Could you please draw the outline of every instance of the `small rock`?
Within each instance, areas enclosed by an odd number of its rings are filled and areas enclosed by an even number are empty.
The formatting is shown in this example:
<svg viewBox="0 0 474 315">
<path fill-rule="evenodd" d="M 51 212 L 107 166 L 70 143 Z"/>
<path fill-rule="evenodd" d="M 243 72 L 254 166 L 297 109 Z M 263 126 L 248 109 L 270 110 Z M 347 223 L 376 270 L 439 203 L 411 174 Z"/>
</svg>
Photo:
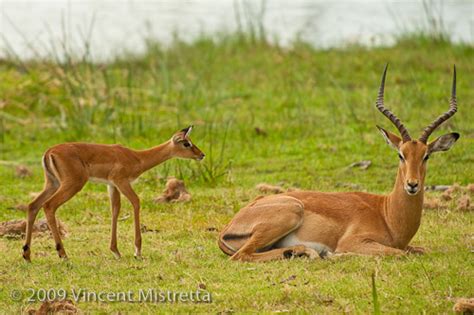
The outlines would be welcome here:
<svg viewBox="0 0 474 315">
<path fill-rule="evenodd" d="M 362 160 L 364 161 L 355 162 L 349 165 L 349 168 L 359 167 L 359 169 L 365 170 L 369 168 L 371 164 L 371 161 L 369 160 Z"/>
<path fill-rule="evenodd" d="M 425 191 L 445 191 L 449 189 L 451 187 L 448 185 L 430 185 L 432 186 L 427 186 L 425 187 Z"/>
<path fill-rule="evenodd" d="M 259 183 L 261 184 L 256 185 L 256 189 L 261 192 L 264 193 L 270 193 L 277 194 L 285 192 L 285 189 L 282 187 L 268 184 L 264 183 Z"/>
<path fill-rule="evenodd" d="M 152 232 L 157 233 L 160 231 L 156 229 L 149 229 L 146 225 L 142 224 L 141 225 L 141 232 L 144 233 Z"/>
<path fill-rule="evenodd" d="M 280 283 L 285 283 L 296 279 L 296 275 L 292 275 L 287 278 L 280 281 Z"/>
<path fill-rule="evenodd" d="M 258 127 L 255 127 L 255 131 L 257 135 L 266 137 L 267 136 L 267 132 L 264 130 Z"/>
</svg>

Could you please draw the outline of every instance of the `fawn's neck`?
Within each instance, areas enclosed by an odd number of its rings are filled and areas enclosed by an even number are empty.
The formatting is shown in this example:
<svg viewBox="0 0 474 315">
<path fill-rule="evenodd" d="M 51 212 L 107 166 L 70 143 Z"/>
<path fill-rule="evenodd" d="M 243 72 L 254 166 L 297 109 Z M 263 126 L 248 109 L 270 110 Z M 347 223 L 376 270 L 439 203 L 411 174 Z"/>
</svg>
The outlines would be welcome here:
<svg viewBox="0 0 474 315">
<path fill-rule="evenodd" d="M 172 158 L 172 145 L 171 140 L 164 143 L 149 149 L 138 151 L 137 150 L 137 154 L 141 162 L 142 167 L 141 172 L 144 172 L 158 165 L 171 158 Z"/>
</svg>

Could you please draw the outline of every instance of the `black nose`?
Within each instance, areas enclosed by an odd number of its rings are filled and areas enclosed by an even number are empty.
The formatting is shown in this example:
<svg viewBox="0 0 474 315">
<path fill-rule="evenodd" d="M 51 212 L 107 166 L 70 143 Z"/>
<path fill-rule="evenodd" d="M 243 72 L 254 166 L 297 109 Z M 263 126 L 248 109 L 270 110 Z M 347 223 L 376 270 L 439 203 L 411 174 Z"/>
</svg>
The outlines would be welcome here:
<svg viewBox="0 0 474 315">
<path fill-rule="evenodd" d="M 408 188 L 415 189 L 418 187 L 418 183 L 412 183 L 408 182 L 407 185 L 410 187 Z"/>
</svg>

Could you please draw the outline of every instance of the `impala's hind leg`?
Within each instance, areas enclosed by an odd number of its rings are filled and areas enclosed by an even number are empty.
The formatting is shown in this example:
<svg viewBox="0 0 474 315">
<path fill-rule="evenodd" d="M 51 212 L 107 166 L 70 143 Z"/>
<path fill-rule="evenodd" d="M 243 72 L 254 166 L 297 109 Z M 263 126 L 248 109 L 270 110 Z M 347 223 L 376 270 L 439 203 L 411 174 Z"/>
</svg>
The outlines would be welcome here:
<svg viewBox="0 0 474 315">
<path fill-rule="evenodd" d="M 66 254 L 60 235 L 55 215 L 57 208 L 69 200 L 83 188 L 88 179 L 87 171 L 84 164 L 81 160 L 75 158 L 71 158 L 67 156 L 63 156 L 57 153 L 53 154 L 49 154 L 48 156 L 51 161 L 54 172 L 58 175 L 55 177 L 59 178 L 60 186 L 56 192 L 44 203 L 44 210 L 48 224 L 55 242 L 56 249 L 60 258 L 67 258 Z"/>
<path fill-rule="evenodd" d="M 260 199 L 240 210 L 240 211 L 220 235 L 219 243 L 221 248 L 225 248 L 224 252 L 233 254 L 231 258 L 233 260 L 259 262 L 282 259 L 300 256 L 306 256 L 310 258 L 319 258 L 318 253 L 314 250 L 305 246 L 301 245 L 275 249 L 271 249 L 272 245 L 282 238 L 298 228 L 302 224 L 304 215 L 303 205 L 300 201 L 292 197 L 286 196 L 272 196 Z"/>
<path fill-rule="evenodd" d="M 87 181 L 87 178 L 78 177 L 66 182 L 62 182 L 60 187 L 55 193 L 44 205 L 44 209 L 47 221 L 56 245 L 56 249 L 60 258 L 67 258 L 67 257 L 60 235 L 55 215 L 57 208 L 69 200 L 81 190 Z"/>
<path fill-rule="evenodd" d="M 23 247 L 23 258 L 28 261 L 30 261 L 31 247 L 32 232 L 34 223 L 38 213 L 45 201 L 49 199 L 57 190 L 59 186 L 58 180 L 50 173 L 45 168 L 45 183 L 43 191 L 28 205 L 27 216 L 26 232 L 25 243 Z"/>
</svg>

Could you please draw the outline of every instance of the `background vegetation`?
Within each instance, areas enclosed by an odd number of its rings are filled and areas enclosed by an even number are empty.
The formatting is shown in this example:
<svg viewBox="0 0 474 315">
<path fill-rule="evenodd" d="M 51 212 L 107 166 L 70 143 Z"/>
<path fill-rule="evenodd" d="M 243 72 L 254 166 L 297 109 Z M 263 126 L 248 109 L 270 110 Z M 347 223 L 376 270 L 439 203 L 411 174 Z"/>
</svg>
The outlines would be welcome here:
<svg viewBox="0 0 474 315">
<path fill-rule="evenodd" d="M 165 141 L 178 129 L 194 123 L 193 140 L 208 155 L 202 163 L 191 161 L 169 161 L 144 175 L 135 186 L 142 200 L 142 221 L 151 232 L 144 233 L 144 260 L 134 260 L 131 206 L 124 200 L 119 229 L 119 246 L 124 257 L 116 261 L 108 250 L 110 213 L 105 185 L 90 184 L 76 197 L 59 209 L 58 216 L 70 229 L 64 244 L 71 260 L 59 262 L 50 237 L 35 238 L 33 242 L 33 264 L 25 264 L 21 258 L 22 239 L 0 238 L 0 309 L 12 312 L 29 308 L 27 301 L 13 302 L 10 298 L 11 289 L 44 288 L 86 288 L 90 291 L 120 291 L 147 288 L 182 291 L 207 290 L 213 294 L 213 302 L 209 304 L 191 304 L 78 303 L 83 311 L 142 311 L 220 312 L 247 311 L 368 312 L 374 310 L 371 276 L 374 272 L 381 312 L 439 313 L 451 311 L 454 297 L 473 296 L 472 280 L 473 213 L 453 209 L 425 210 L 422 225 L 413 242 L 431 249 L 428 255 L 397 258 L 354 257 L 331 261 L 309 261 L 304 259 L 258 264 L 230 262 L 215 244 L 218 232 L 242 206 L 259 194 L 254 187 L 263 182 L 304 189 L 331 191 L 359 190 L 387 194 L 394 182 L 398 160 L 395 152 L 386 145 L 375 128 L 376 123 L 394 131 L 392 125 L 375 109 L 374 102 L 384 63 L 390 62 L 386 92 L 386 105 L 399 115 L 414 136 L 448 107 L 453 63 L 458 67 L 458 114 L 436 132 L 433 137 L 454 129 L 462 134 L 459 143 L 449 152 L 437 155 L 429 161 L 427 185 L 457 183 L 464 185 L 473 182 L 474 113 L 472 109 L 474 64 L 473 46 L 452 43 L 445 37 L 420 33 L 400 37 L 394 47 L 370 48 L 355 46 L 320 51 L 302 42 L 295 42 L 292 48 L 279 47 L 266 41 L 264 34 L 256 31 L 201 38 L 191 43 L 177 41 L 165 48 L 150 40 L 147 54 L 123 56 L 105 64 L 93 63 L 89 57 L 59 53 L 49 60 L 21 61 L 13 56 L 0 62 L 0 221 L 24 218 L 25 214 L 13 207 L 30 201 L 29 193 L 39 191 L 42 186 L 41 155 L 49 146 L 66 141 L 118 143 L 138 149 L 150 147 Z M 152 199 L 163 190 L 167 175 L 183 178 L 194 198 L 185 204 L 155 204 Z M 20 178 L 14 174 L 18 163 L 33 169 L 32 177 Z M 348 168 L 349 163 L 370 159 L 373 165 L 367 170 Z"/>
</svg>

